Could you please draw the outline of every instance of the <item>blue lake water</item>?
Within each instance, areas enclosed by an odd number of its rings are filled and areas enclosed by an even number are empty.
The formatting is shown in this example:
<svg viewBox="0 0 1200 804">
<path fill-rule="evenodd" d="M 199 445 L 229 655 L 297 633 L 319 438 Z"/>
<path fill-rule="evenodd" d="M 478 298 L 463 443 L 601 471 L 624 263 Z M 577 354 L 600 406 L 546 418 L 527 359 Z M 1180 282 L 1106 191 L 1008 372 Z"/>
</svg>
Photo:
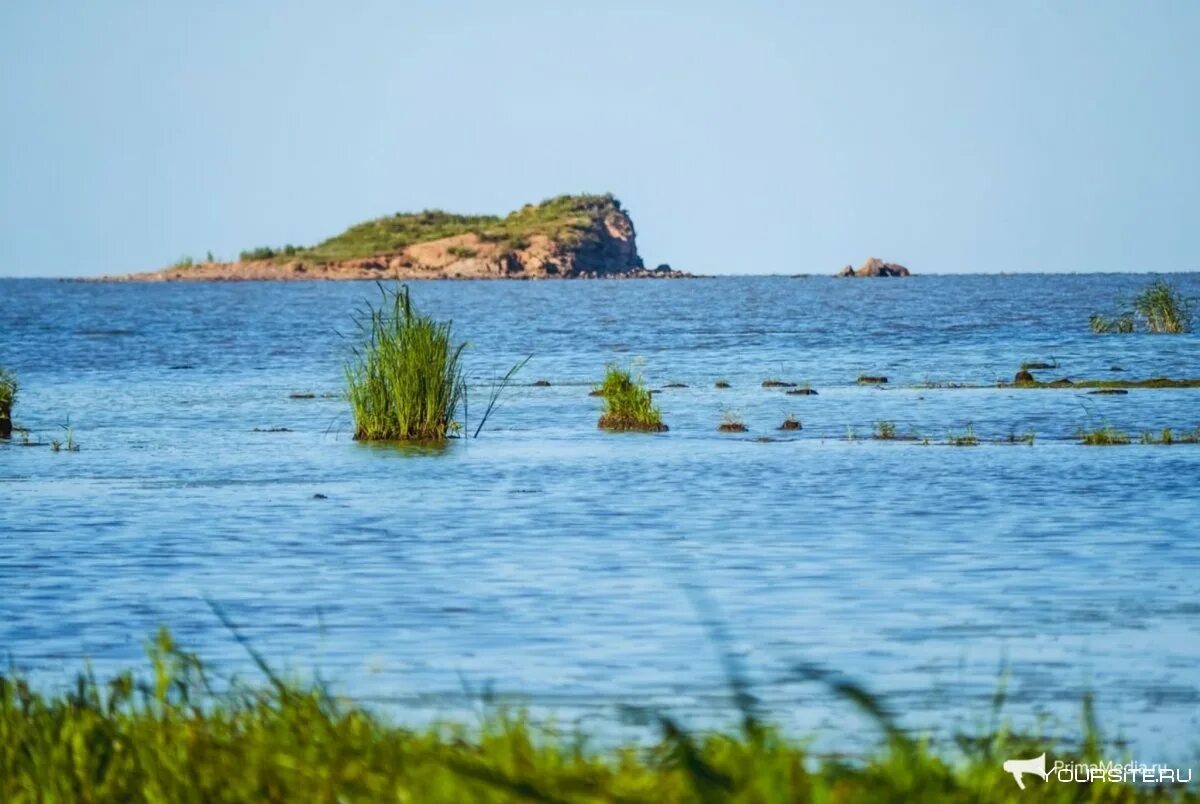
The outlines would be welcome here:
<svg viewBox="0 0 1200 804">
<path fill-rule="evenodd" d="M 771 718 L 834 745 L 871 730 L 824 690 L 796 680 L 794 666 L 813 663 L 843 672 L 882 694 L 908 727 L 940 735 L 988 724 L 991 700 L 1007 667 L 1007 719 L 1074 735 L 1083 693 L 1094 691 L 1101 723 L 1145 761 L 1196 754 L 1200 701 L 1200 445 L 1085 448 L 1072 439 L 1078 429 L 1109 424 L 1124 430 L 1200 427 L 1200 390 L 1134 390 L 1124 396 L 1091 396 L 1079 390 L 945 389 L 927 384 L 1007 381 L 1025 360 L 1058 362 L 1043 378 L 1200 377 L 1200 336 L 1093 336 L 1086 319 L 1144 284 L 1145 276 L 958 276 L 856 281 L 782 277 L 650 282 L 414 283 L 414 300 L 467 339 L 472 428 L 493 378 L 527 353 L 534 356 L 480 436 L 432 453 L 355 443 L 341 391 L 354 310 L 378 292 L 367 283 L 112 285 L 0 280 L 0 360 L 23 380 L 15 418 L 42 441 L 62 437 L 69 418 L 79 453 L 0 443 L 0 651 L 44 684 L 61 683 L 89 660 L 99 675 L 142 664 L 144 642 L 161 623 L 223 672 L 255 672 L 204 600 L 216 600 L 272 663 L 298 673 L 317 670 L 338 689 L 415 720 L 461 712 L 485 685 L 567 720 L 613 723 L 615 703 L 659 705 L 694 723 L 718 722 L 730 712 L 717 649 L 686 589 L 702 588 Z M 595 429 L 601 403 L 587 394 L 608 361 L 632 363 L 653 387 L 682 382 L 657 397 L 670 433 L 609 435 Z M 1035 445 L 943 446 L 949 430 L 991 439 L 1036 432 Z M 767 377 L 811 384 L 820 394 L 801 398 L 760 386 Z M 869 440 L 880 419 L 932 443 Z M 727 412 L 746 421 L 747 435 L 716 432 Z M 1200 274 L 1175 277 L 1189 294 L 1200 297 Z M 775 431 L 789 413 L 804 422 L 798 434 Z M 887 375 L 886 387 L 856 385 L 858 374 Z"/>
</svg>

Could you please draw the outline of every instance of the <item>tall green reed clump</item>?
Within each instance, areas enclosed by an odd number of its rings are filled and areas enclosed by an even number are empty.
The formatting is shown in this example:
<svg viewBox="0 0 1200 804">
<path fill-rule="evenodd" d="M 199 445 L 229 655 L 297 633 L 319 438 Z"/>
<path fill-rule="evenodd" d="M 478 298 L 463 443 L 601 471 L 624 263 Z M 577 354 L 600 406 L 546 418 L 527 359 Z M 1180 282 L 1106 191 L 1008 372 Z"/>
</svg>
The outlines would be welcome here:
<svg viewBox="0 0 1200 804">
<path fill-rule="evenodd" d="M 1167 281 L 1156 280 L 1133 298 L 1133 307 L 1138 316 L 1144 320 L 1147 329 L 1154 333 L 1180 334 L 1190 330 L 1193 311 L 1193 303 Z"/>
<path fill-rule="evenodd" d="M 12 428 L 12 410 L 19 386 L 15 374 L 0 366 L 0 437 L 7 438 L 11 436 Z"/>
<path fill-rule="evenodd" d="M 1122 303 L 1124 311 L 1112 317 L 1094 314 L 1089 320 L 1092 331 L 1099 334 L 1114 333 L 1133 333 L 1139 320 L 1147 331 L 1153 333 L 1180 334 L 1190 331 L 1196 302 L 1184 295 L 1169 282 L 1158 279 L 1143 289 L 1130 300 Z"/>
<path fill-rule="evenodd" d="M 598 423 L 599 428 L 610 430 L 657 432 L 665 431 L 669 428 L 662 422 L 660 410 L 653 405 L 652 395 L 642 382 L 633 378 L 630 372 L 615 365 L 609 365 L 599 391 L 605 402 L 605 410 Z"/>
<path fill-rule="evenodd" d="M 443 441 L 458 425 L 454 417 L 460 405 L 464 403 L 466 390 L 460 359 L 465 344 L 452 344 L 450 322 L 439 322 L 414 310 L 407 286 L 394 291 L 383 289 L 384 301 L 379 307 L 369 306 L 357 321 L 362 335 L 362 344 L 354 350 L 354 358 L 346 367 L 349 400 L 353 409 L 356 440 Z"/>
</svg>

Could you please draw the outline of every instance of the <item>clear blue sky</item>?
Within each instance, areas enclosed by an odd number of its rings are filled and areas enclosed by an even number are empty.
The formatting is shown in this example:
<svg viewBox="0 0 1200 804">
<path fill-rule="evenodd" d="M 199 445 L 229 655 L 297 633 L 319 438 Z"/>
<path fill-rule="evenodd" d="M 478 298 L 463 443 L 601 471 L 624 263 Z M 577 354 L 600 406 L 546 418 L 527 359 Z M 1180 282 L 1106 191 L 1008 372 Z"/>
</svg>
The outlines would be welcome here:
<svg viewBox="0 0 1200 804">
<path fill-rule="evenodd" d="M 645 260 L 703 273 L 827 273 L 875 254 L 921 272 L 1198 270 L 1200 211 L 1200 2 L 1133 2 L 619 2 L 195 2 L 3 2 L 0 22 L 0 275 L 77 275 L 147 269 L 210 250 L 224 258 L 257 244 L 312 243 L 370 216 L 429 207 L 495 214 L 560 192 L 613 191 L 632 212 Z"/>
</svg>

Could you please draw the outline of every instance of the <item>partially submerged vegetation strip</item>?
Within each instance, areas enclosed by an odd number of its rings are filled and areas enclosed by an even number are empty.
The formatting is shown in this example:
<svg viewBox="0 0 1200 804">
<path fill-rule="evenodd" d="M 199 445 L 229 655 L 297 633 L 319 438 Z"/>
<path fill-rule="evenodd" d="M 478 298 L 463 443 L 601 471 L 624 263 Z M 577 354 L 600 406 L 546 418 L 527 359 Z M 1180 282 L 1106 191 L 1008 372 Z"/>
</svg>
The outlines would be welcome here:
<svg viewBox="0 0 1200 804">
<path fill-rule="evenodd" d="M 152 667 L 147 678 L 126 672 L 104 683 L 87 673 L 65 692 L 43 694 L 22 677 L 0 674 L 0 800 L 7 802 L 64 801 L 111 802 L 257 801 L 372 802 L 738 802 L 1020 802 L 1032 800 L 1056 802 L 1196 802 L 1200 796 L 1193 786 L 1109 780 L 1077 783 L 1025 774 L 1023 791 L 1003 765 L 1008 758 L 1047 755 L 1047 770 L 1059 759 L 1072 769 L 1109 760 L 1088 699 L 1083 700 L 1083 738 L 1073 745 L 1015 734 L 1004 728 L 960 736 L 950 751 L 911 737 L 896 724 L 885 702 L 851 681 L 819 669 L 797 667 L 796 681 L 821 685 L 833 706 L 861 712 L 879 733 L 878 745 L 857 756 L 817 756 L 807 740 L 790 738 L 763 718 L 742 682 L 730 682 L 741 725 L 724 731 L 693 733 L 666 712 L 641 708 L 635 711 L 655 736 L 644 742 L 600 749 L 587 731 L 564 732 L 519 713 L 490 709 L 474 724 L 447 722 L 423 728 L 408 728 L 319 684 L 305 685 L 284 680 L 252 652 L 267 678 L 260 686 L 234 681 L 217 691 L 216 675 L 193 654 L 183 652 L 164 631 L 150 648 Z"/>
<path fill-rule="evenodd" d="M 1024 388 L 1058 388 L 1111 389 L 1154 389 L 1177 388 L 1200 388 L 1200 378 L 1178 378 L 1156 377 L 1139 380 L 1120 379 L 1112 380 L 1087 379 L 1075 380 L 1065 378 L 1048 381 L 1041 381 L 1034 379 L 1024 379 L 1012 383 L 1007 387 Z"/>
</svg>

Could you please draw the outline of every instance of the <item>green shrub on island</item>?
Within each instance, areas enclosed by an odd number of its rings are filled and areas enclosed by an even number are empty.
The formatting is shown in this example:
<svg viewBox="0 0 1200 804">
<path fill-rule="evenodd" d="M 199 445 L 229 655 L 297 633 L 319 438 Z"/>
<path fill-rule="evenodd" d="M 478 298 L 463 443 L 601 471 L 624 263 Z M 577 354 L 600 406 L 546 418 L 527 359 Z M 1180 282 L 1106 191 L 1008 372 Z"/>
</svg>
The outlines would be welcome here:
<svg viewBox="0 0 1200 804">
<path fill-rule="evenodd" d="M 7 438 L 11 436 L 12 430 L 12 410 L 15 403 L 19 387 L 16 375 L 0 365 L 0 437 Z"/>
<path fill-rule="evenodd" d="M 278 249 L 267 247 L 260 247 L 239 252 L 240 261 L 258 261 L 282 258 L 290 258 L 304 255 L 307 250 L 299 246 L 288 244 Z"/>
<path fill-rule="evenodd" d="M 598 195 L 563 195 L 535 204 L 529 204 L 505 216 L 455 214 L 436 209 L 413 213 L 400 213 L 360 223 L 312 247 L 285 246 L 281 249 L 263 247 L 241 252 L 241 261 L 298 258 L 319 262 L 331 262 L 396 253 L 411 245 L 462 235 L 474 235 L 483 242 L 504 244 L 506 250 L 520 250 L 528 247 L 533 236 L 539 235 L 560 243 L 578 242 L 612 211 L 621 211 L 621 203 L 610 194 Z M 465 251 L 454 256 L 468 256 Z M 471 250 L 466 246 L 454 248 Z"/>
<path fill-rule="evenodd" d="M 439 322 L 414 310 L 407 286 L 402 286 L 398 291 L 383 289 L 384 301 L 379 307 L 369 306 L 358 322 L 362 340 L 345 370 L 355 425 L 355 440 L 434 441 L 444 441 L 457 426 L 455 416 L 465 397 L 466 389 L 460 359 L 464 344 L 453 345 L 450 322 Z"/>
<path fill-rule="evenodd" d="M 605 403 L 605 409 L 597 424 L 602 430 L 660 432 L 668 429 L 661 419 L 661 411 L 654 406 L 651 393 L 640 380 L 634 379 L 630 372 L 615 365 L 608 365 L 603 382 L 597 390 Z"/>
<path fill-rule="evenodd" d="M 863 714 L 880 732 L 881 740 L 856 755 L 821 756 L 810 749 L 811 741 L 787 737 L 745 702 L 740 726 L 721 731 L 691 732 L 665 712 L 638 709 L 654 736 L 600 748 L 581 724 L 570 730 L 491 707 L 474 722 L 404 727 L 352 699 L 334 696 L 325 685 L 285 681 L 255 655 L 268 680 L 260 685 L 237 680 L 222 682 L 197 656 L 180 650 L 164 630 L 150 648 L 151 672 L 146 676 L 125 672 L 103 683 L 87 672 L 62 692 L 38 692 L 25 678 L 0 672 L 0 802 L 260 802 L 420 802 L 424 804 L 475 802 L 900 802 L 1004 804 L 1023 802 L 1197 802 L 1200 796 L 1194 786 L 1137 780 L 1072 783 L 1052 775 L 1060 760 L 1069 769 L 1107 760 L 1089 697 L 1083 698 L 1083 734 L 1075 745 L 1013 733 L 1005 727 L 958 735 L 952 745 L 909 737 L 894 721 L 885 702 L 855 683 L 821 671 L 797 670 L 797 680 L 823 685 L 835 703 Z M 1044 754 L 1051 779 L 1025 774 L 1023 790 L 1002 766 L 1006 759 Z M 998 723 L 999 701 L 991 709 Z"/>
</svg>

